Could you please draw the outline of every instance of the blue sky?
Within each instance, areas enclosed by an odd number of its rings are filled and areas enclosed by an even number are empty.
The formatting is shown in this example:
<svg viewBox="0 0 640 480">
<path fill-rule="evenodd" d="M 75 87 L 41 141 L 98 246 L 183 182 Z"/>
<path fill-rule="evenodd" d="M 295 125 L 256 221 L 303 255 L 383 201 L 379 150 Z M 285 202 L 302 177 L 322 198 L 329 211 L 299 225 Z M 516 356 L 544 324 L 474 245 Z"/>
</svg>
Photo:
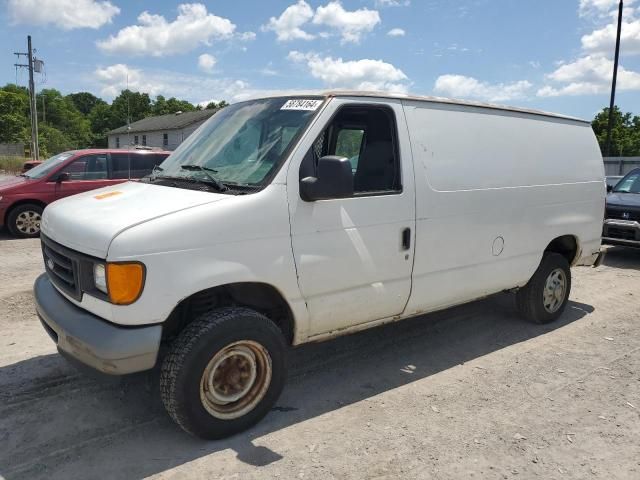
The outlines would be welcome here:
<svg viewBox="0 0 640 480">
<path fill-rule="evenodd" d="M 283 90 L 335 88 L 380 89 L 470 99 L 537 108 L 588 118 L 607 104 L 612 62 L 616 0 L 312 0 L 266 1 L 220 0 L 189 3 L 172 0 L 143 1 L 133 0 L 0 0 L 0 61 L 0 83 L 16 82 L 13 52 L 26 50 L 26 35 L 31 33 L 38 56 L 45 61 L 46 75 L 38 76 L 38 88 L 56 88 L 65 93 L 86 90 L 110 100 L 128 81 L 131 89 L 187 99 L 195 103 L 224 99 L 230 102 Z M 618 105 L 624 110 L 640 114 L 640 0 L 626 0 Z M 26 71 L 18 71 L 18 83 L 26 85 Z"/>
</svg>

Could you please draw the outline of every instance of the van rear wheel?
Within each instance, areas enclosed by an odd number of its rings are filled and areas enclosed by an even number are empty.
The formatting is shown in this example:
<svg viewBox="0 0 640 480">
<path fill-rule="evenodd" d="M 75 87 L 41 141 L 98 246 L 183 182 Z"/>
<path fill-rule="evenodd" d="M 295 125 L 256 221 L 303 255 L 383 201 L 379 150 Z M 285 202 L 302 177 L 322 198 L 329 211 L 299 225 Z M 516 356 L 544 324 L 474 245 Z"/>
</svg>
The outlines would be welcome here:
<svg viewBox="0 0 640 480">
<path fill-rule="evenodd" d="M 40 205 L 34 204 L 22 204 L 12 209 L 7 216 L 7 226 L 11 234 L 16 237 L 23 238 L 34 238 L 40 236 L 40 226 L 43 209 Z"/>
<path fill-rule="evenodd" d="M 286 376 L 286 346 L 283 334 L 275 324 L 266 317 L 250 309 L 235 307 L 227 307 L 208 312 L 185 328 L 171 346 L 163 362 L 160 377 L 160 387 L 162 400 L 168 413 L 177 424 L 190 434 L 206 439 L 224 438 L 249 428 L 263 418 L 275 403 L 283 388 Z"/>
<path fill-rule="evenodd" d="M 539 266 L 527 285 L 518 290 L 516 294 L 516 301 L 519 312 L 526 319 L 535 323 L 542 324 L 550 323 L 560 317 L 567 305 L 571 288 L 571 276 L 570 265 L 564 256 L 556 253 L 545 253 Z"/>
</svg>

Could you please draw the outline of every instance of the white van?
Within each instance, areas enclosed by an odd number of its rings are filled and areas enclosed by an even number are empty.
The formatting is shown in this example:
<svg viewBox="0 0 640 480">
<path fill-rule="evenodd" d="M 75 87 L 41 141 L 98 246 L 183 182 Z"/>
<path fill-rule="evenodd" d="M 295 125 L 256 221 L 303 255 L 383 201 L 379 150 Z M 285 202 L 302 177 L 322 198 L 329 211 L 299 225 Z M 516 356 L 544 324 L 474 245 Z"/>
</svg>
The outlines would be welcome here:
<svg viewBox="0 0 640 480">
<path fill-rule="evenodd" d="M 589 122 L 541 112 L 440 99 L 356 92 L 332 92 L 320 95 L 267 98 L 234 104 L 221 110 L 195 132 L 147 180 L 122 184 L 57 201 L 44 210 L 42 244 L 46 270 L 34 285 L 38 315 L 62 354 L 107 374 L 119 375 L 151 369 L 160 363 L 161 397 L 171 417 L 186 431 L 204 438 L 221 438 L 250 427 L 270 410 L 284 386 L 288 346 L 329 338 L 464 303 L 506 290 L 515 290 L 519 312 L 529 320 L 543 324 L 558 319 L 567 303 L 571 286 L 570 266 L 598 264 L 605 197 L 603 162 Z"/>
</svg>

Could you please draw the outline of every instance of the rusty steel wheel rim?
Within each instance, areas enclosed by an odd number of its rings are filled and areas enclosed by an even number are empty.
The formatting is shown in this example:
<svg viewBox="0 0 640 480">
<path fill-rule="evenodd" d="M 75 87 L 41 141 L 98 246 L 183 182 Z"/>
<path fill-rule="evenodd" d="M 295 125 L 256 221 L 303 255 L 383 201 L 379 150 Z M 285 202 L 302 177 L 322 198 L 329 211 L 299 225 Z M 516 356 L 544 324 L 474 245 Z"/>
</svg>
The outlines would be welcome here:
<svg viewBox="0 0 640 480">
<path fill-rule="evenodd" d="M 33 235 L 40 231 L 41 216 L 37 211 L 28 210 L 20 213 L 17 217 L 15 222 L 17 230 L 23 234 Z"/>
<path fill-rule="evenodd" d="M 549 313 L 555 313 L 561 306 L 564 302 L 567 289 L 567 281 L 565 273 L 562 269 L 556 269 L 551 272 L 547 278 L 543 294 L 543 301 L 545 310 Z"/>
<path fill-rule="evenodd" d="M 208 413 L 217 418 L 228 420 L 238 418 L 251 411 L 264 397 L 269 387 L 272 375 L 272 365 L 270 355 L 264 347 L 255 341 L 243 340 L 231 344 L 216 353 L 207 364 L 200 381 L 200 393 L 201 401 Z"/>
</svg>

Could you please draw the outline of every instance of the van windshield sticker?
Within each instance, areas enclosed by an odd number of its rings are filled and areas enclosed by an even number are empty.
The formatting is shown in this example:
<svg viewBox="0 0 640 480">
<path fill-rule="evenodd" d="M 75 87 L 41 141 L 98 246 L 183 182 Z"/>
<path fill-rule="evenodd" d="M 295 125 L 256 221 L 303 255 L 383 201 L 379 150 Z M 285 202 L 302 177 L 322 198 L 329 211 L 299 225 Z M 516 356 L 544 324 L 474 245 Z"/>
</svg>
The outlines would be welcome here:
<svg viewBox="0 0 640 480">
<path fill-rule="evenodd" d="M 321 104 L 322 104 L 323 100 L 313 99 L 289 99 L 281 108 L 281 110 L 297 110 L 314 111 L 318 109 Z"/>
<path fill-rule="evenodd" d="M 116 196 L 122 194 L 122 192 L 120 191 L 109 191 L 111 192 L 107 192 L 97 195 L 95 195 L 94 198 L 100 200 L 114 196 Z"/>
</svg>

